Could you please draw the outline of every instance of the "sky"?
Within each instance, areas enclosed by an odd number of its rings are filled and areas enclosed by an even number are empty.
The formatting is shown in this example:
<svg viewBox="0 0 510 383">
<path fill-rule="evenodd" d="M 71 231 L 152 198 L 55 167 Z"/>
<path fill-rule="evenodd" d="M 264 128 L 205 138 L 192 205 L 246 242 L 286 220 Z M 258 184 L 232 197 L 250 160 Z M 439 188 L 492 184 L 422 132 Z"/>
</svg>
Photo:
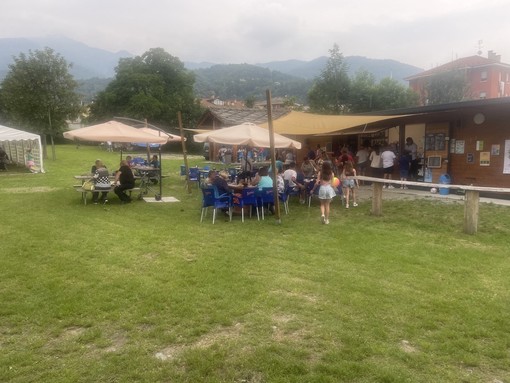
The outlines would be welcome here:
<svg viewBox="0 0 510 383">
<path fill-rule="evenodd" d="M 139 56 L 151 48 L 160 47 L 182 61 L 224 63 L 247 63 L 251 64 L 292 59 L 311 60 L 320 56 L 329 56 L 329 51 L 336 43 L 344 56 L 363 56 L 375 59 L 392 59 L 424 69 L 429 69 L 461 57 L 476 55 L 480 50 L 485 58 L 489 49 L 500 55 L 503 63 L 510 63 L 510 0 L 504 0 L 307 0 L 86 0 L 1 0 L 0 17 L 0 38 L 63 36 L 82 42 L 92 47 L 115 52 L 123 50 Z"/>
</svg>

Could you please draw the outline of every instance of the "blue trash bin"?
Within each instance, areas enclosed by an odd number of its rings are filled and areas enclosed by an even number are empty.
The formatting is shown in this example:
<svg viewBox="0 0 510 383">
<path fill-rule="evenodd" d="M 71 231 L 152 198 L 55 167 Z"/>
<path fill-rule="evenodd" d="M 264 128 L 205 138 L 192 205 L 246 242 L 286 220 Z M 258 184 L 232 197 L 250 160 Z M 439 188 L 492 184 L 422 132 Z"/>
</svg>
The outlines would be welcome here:
<svg viewBox="0 0 510 383">
<path fill-rule="evenodd" d="M 447 174 L 442 174 L 439 178 L 439 183 L 442 184 L 451 184 L 451 179 L 449 175 Z M 449 188 L 439 188 L 439 194 L 442 195 L 448 195 L 449 193 Z"/>
</svg>

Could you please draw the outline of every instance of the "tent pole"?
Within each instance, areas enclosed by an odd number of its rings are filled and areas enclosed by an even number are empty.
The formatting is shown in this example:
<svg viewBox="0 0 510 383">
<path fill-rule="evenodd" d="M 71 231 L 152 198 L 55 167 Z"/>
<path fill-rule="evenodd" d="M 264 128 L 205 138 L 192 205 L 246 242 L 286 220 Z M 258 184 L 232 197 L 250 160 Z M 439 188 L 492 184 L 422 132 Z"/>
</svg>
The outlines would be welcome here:
<svg viewBox="0 0 510 383">
<path fill-rule="evenodd" d="M 269 133 L 270 149 L 271 163 L 273 183 L 273 191 L 276 223 L 281 224 L 280 207 L 278 191 L 277 184 L 277 177 L 276 160 L 274 140 L 274 131 L 272 117 L 272 111 L 271 92 L 268 88 L 266 91 L 267 105 L 267 110 Z"/>
</svg>

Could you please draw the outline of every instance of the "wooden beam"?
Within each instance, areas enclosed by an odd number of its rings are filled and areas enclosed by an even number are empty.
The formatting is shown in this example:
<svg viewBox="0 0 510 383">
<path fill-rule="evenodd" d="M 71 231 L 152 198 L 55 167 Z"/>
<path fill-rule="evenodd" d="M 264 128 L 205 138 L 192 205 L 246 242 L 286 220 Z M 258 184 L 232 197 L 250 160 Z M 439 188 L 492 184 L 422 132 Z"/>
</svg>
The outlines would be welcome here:
<svg viewBox="0 0 510 383">
<path fill-rule="evenodd" d="M 382 200 L 383 182 L 373 182 L 373 192 L 372 207 L 372 211 L 371 213 L 376 216 L 381 216 L 382 214 Z"/>
</svg>

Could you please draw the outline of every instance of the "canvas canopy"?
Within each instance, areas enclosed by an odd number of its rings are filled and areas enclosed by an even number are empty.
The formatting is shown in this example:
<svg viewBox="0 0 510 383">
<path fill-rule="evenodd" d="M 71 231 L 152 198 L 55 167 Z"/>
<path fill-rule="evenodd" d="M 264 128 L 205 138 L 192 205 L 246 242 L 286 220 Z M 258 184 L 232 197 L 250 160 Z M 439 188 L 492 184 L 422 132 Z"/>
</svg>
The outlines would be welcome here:
<svg viewBox="0 0 510 383">
<path fill-rule="evenodd" d="M 143 127 L 138 129 L 141 131 L 147 133 L 152 134 L 159 137 L 165 137 L 167 138 L 167 142 L 172 142 L 181 141 L 181 137 L 176 135 L 171 134 L 167 132 L 165 132 L 147 127 Z"/>
<path fill-rule="evenodd" d="M 149 133 L 144 132 L 138 129 L 120 122 L 112 120 L 104 123 L 64 132 L 64 137 L 68 139 L 81 141 L 104 142 L 108 141 L 115 142 L 125 142 L 132 143 L 139 142 L 153 144 L 163 144 L 167 142 L 168 137 L 162 137 Z"/>
<path fill-rule="evenodd" d="M 245 145 L 255 147 L 270 147 L 269 130 L 261 127 L 252 123 L 244 123 L 242 124 L 220 129 L 194 135 L 194 140 L 197 142 L 208 142 L 229 145 Z M 301 149 L 301 143 L 278 134 L 274 134 L 274 148 L 290 148 Z"/>
<path fill-rule="evenodd" d="M 383 121 L 405 117 L 405 115 L 378 116 L 372 115 L 322 115 L 295 111 L 291 111 L 286 115 L 274 120 L 273 125 L 274 131 L 280 134 L 303 135 L 320 135 L 337 133 L 339 134 L 347 130 L 351 133 L 355 134 L 361 132 L 364 128 L 367 133 L 370 129 L 367 125 L 373 124 Z M 362 130 L 353 130 L 357 127 L 361 127 Z M 267 123 L 260 125 L 267 128 Z"/>
<path fill-rule="evenodd" d="M 44 172 L 43 161 L 43 154 L 40 136 L 32 133 L 0 125 L 0 144 L 4 149 L 12 162 L 14 162 L 24 166 L 26 162 L 26 153 L 27 149 L 31 149 L 34 158 L 35 166 L 40 172 Z"/>
</svg>

